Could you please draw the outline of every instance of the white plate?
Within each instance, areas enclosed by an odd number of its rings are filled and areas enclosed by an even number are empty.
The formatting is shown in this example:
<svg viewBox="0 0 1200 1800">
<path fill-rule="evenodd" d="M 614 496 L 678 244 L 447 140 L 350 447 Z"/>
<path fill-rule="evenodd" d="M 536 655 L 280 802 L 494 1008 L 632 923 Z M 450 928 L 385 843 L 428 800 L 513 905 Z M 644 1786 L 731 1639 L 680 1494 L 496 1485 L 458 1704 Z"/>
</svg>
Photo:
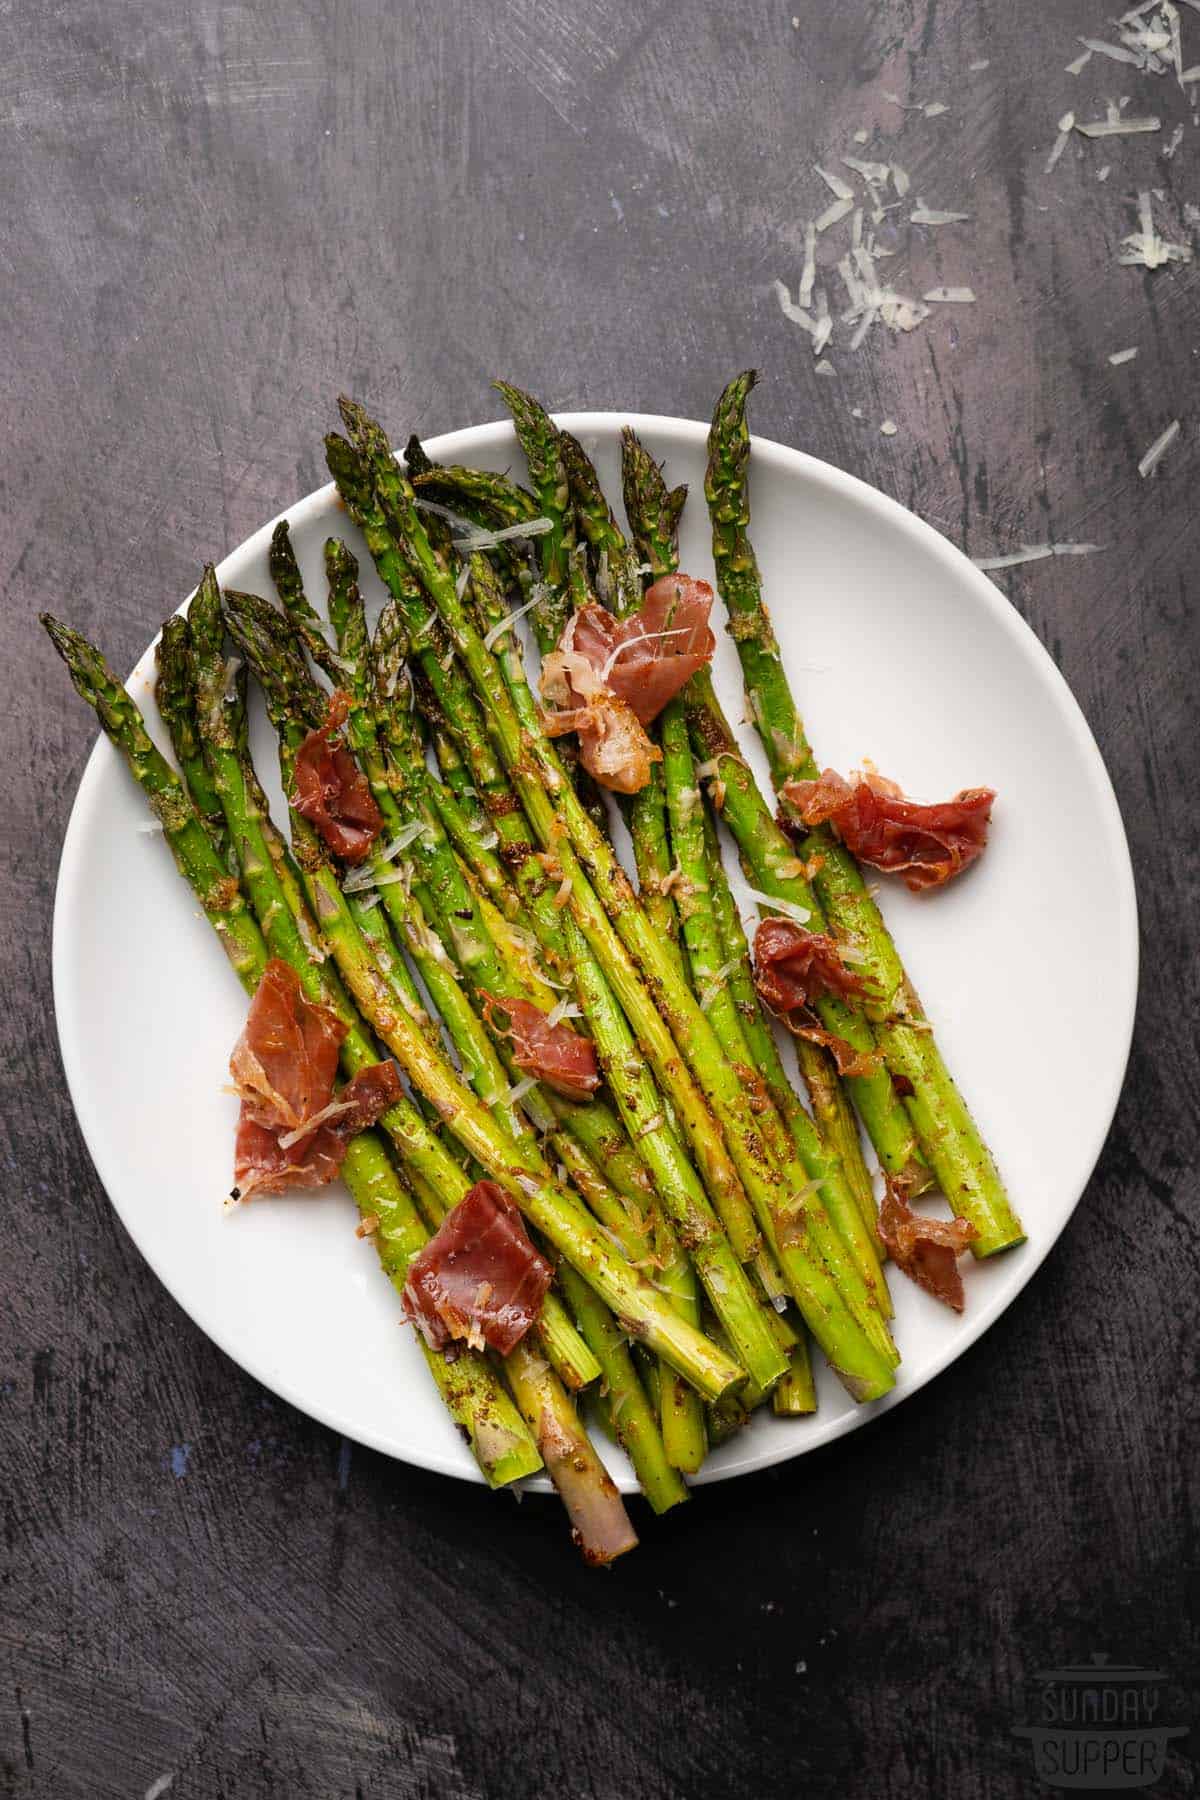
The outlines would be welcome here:
<svg viewBox="0 0 1200 1800">
<path fill-rule="evenodd" d="M 857 1409 L 823 1368 L 818 1415 L 795 1423 L 763 1415 L 706 1463 L 700 1482 L 746 1473 L 818 1447 L 913 1393 L 973 1343 L 1025 1286 L 1072 1214 L 1105 1139 L 1126 1067 L 1137 989 L 1136 911 L 1130 860 L 1114 794 L 1088 726 L 1048 654 L 994 586 L 934 530 L 854 478 L 776 443 L 754 443 L 753 535 L 782 648 L 820 759 L 844 771 L 869 758 L 913 794 L 936 799 L 983 782 L 1000 790 L 990 845 L 980 865 L 942 894 L 915 898 L 892 879 L 881 882 L 881 902 L 955 1074 L 997 1156 L 1029 1235 L 1025 1247 L 966 1270 L 968 1308 L 961 1320 L 892 1273 L 902 1367 L 887 1400 Z M 159 837 L 138 833 L 150 815 L 115 753 L 103 739 L 87 764 L 63 846 L 54 929 L 55 1002 L 67 1079 L 90 1152 L 121 1219 L 151 1266 L 189 1316 L 246 1370 L 285 1399 L 348 1437 L 425 1468 L 478 1480 L 477 1470 L 440 1405 L 369 1244 L 355 1237 L 352 1205 L 341 1188 L 222 1211 L 230 1178 L 235 1102 L 221 1089 L 246 1000 Z M 702 483 L 706 429 L 695 422 L 633 418 L 652 452 L 693 490 L 682 528 L 682 567 L 712 578 Z M 349 525 L 328 487 L 289 509 L 293 538 L 312 595 L 322 595 L 321 543 Z M 430 442 L 434 456 L 500 469 L 521 463 L 509 426 L 493 423 Z M 596 458 L 609 493 L 619 493 L 619 428 L 628 414 L 567 415 Z M 269 594 L 266 525 L 219 567 L 222 583 Z M 716 677 L 733 719 L 743 712 L 736 659 L 722 631 Z M 149 649 L 129 683 L 157 733 Z M 260 771 L 274 773 L 274 739 L 259 711 L 252 744 Z M 624 1489 L 635 1485 L 622 1457 L 605 1451 Z M 741 731 L 750 759 L 763 771 L 752 731 Z M 364 550 L 364 592 L 380 593 Z"/>
</svg>

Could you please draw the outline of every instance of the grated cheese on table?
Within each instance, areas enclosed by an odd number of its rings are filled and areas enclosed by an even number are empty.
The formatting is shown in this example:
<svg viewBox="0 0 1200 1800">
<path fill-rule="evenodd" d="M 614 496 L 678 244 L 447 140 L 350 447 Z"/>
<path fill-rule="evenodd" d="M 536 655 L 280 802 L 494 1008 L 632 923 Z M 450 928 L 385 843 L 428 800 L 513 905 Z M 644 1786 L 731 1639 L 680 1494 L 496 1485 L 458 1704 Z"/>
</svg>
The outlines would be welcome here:
<svg viewBox="0 0 1200 1800">
<path fill-rule="evenodd" d="M 1165 453 L 1180 435 L 1180 422 L 1176 418 L 1149 447 L 1138 463 L 1138 474 L 1144 479 L 1154 474 Z"/>
<path fill-rule="evenodd" d="M 972 557 L 972 563 L 983 572 L 993 572 L 1059 556 L 1079 556 L 1097 553 L 1106 547 L 1097 543 L 1069 543 L 1024 545 L 1016 552 L 990 557 Z"/>
</svg>

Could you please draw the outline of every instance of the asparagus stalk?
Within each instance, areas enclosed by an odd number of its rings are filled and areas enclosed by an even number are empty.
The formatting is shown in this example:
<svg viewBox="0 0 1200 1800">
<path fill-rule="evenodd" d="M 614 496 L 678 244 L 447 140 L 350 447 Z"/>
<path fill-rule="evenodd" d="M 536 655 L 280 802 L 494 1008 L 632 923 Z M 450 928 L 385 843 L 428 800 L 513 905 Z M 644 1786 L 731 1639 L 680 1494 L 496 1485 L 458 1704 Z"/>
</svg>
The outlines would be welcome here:
<svg viewBox="0 0 1200 1800">
<path fill-rule="evenodd" d="M 622 430 L 622 474 L 625 509 L 640 561 L 648 566 L 653 580 L 678 568 L 678 529 L 688 490 L 685 484 L 669 490 L 660 467 L 650 455 L 632 428 L 627 426 Z"/>
<path fill-rule="evenodd" d="M 155 697 L 194 808 L 229 872 L 236 876 L 237 864 L 218 795 L 205 760 L 196 719 L 190 663 L 190 630 L 185 616 L 177 613 L 164 623 L 158 647 Z M 240 670 L 236 678 L 244 712 L 245 671 Z"/>
<path fill-rule="evenodd" d="M 643 589 L 640 560 L 635 549 L 627 543 L 603 492 L 594 466 L 578 440 L 564 429 L 558 428 L 560 451 L 579 525 L 592 557 L 594 585 L 601 600 L 620 618 L 638 609 Z M 536 402 L 526 399 L 529 405 L 536 406 Z"/>
<path fill-rule="evenodd" d="M 856 862 L 827 827 L 814 832 L 803 850 L 822 859 L 815 881 L 821 901 L 841 941 L 852 947 L 875 992 L 867 1006 L 889 1071 L 911 1089 L 906 1105 L 926 1157 L 954 1211 L 977 1227 L 974 1254 L 985 1257 L 1023 1241 L 1024 1232 L 1010 1204 L 994 1162 L 940 1054 L 928 1022 L 878 908 L 868 892 Z M 820 774 L 794 701 L 762 597 L 759 573 L 749 537 L 747 396 L 757 377 L 749 370 L 731 381 L 718 402 L 710 435 L 706 485 L 719 587 L 727 606 L 751 708 L 777 787 L 792 777 L 815 777 Z"/>
<path fill-rule="evenodd" d="M 561 431 L 562 454 L 584 536 L 605 575 L 605 599 L 618 618 L 635 609 L 642 599 L 642 558 L 626 542 L 600 486 L 595 469 L 577 439 Z M 678 944 L 680 922 L 669 888 L 673 865 L 668 835 L 664 780 L 661 764 L 653 764 L 647 786 L 624 804 L 624 815 L 630 832 L 642 903 L 652 923 L 667 942 Z M 661 548 L 673 568 L 677 560 L 673 541 Z"/>
<path fill-rule="evenodd" d="M 41 619 L 81 696 L 91 705 L 162 825 L 173 859 L 213 926 L 243 987 L 252 994 L 260 979 L 270 951 L 239 885 L 220 859 L 182 783 L 150 739 L 138 708 L 99 654 L 82 636 L 45 614 Z M 452 1365 L 422 1345 L 427 1364 L 457 1425 L 467 1434 L 475 1457 L 490 1486 L 502 1486 L 542 1466 L 536 1447 L 490 1364 L 475 1352 L 468 1352 Z M 377 1132 L 364 1132 L 350 1141 L 342 1174 L 363 1218 L 380 1221 L 373 1238 L 380 1260 L 395 1286 L 403 1288 L 409 1262 L 427 1236 L 390 1162 Z M 369 1045 L 355 1067 L 378 1059 Z M 172 652 L 179 644 L 180 634 L 173 632 Z"/>
<path fill-rule="evenodd" d="M 275 526 L 268 555 L 268 564 L 273 583 L 286 613 L 312 660 L 328 677 L 335 687 L 342 685 L 342 671 L 339 658 L 325 636 L 320 617 L 307 599 L 301 574 L 291 541 L 289 522 L 284 518 Z"/>
<path fill-rule="evenodd" d="M 541 515 L 537 498 L 505 476 L 460 465 L 434 464 L 422 453 L 422 466 L 414 466 L 413 447 L 419 448 L 419 440 L 412 437 L 406 450 L 406 465 L 419 503 L 431 500 L 446 507 L 465 520 L 482 528 L 504 528 L 533 520 Z"/>
<path fill-rule="evenodd" d="M 495 850 L 500 840 L 469 781 L 469 771 L 449 732 L 439 729 L 433 736 L 433 749 L 441 779 L 429 781 L 434 803 L 445 830 L 459 856 L 484 895 L 510 920 L 518 918 L 522 905 Z"/>
<path fill-rule="evenodd" d="M 630 426 L 621 435 L 621 474 L 624 505 L 635 547 L 635 560 L 651 581 L 678 570 L 678 527 L 688 488 L 676 488 L 669 494 L 660 469 Z M 678 940 L 678 910 L 666 887 L 674 867 L 667 827 L 667 802 L 662 763 L 655 763 L 649 772 L 648 785 L 632 798 L 626 812 L 642 903 L 653 923 L 673 941 Z M 592 517 L 597 518 L 597 507 L 592 505 Z"/>
<path fill-rule="evenodd" d="M 781 1173 L 767 1153 L 744 1091 L 672 957 L 656 936 L 610 846 L 579 802 L 533 708 L 519 713 L 519 692 L 510 690 L 465 610 L 447 566 L 431 544 L 416 512 L 411 487 L 395 463 L 383 433 L 354 404 L 342 401 L 343 413 L 366 455 L 388 525 L 436 607 L 478 695 L 488 700 L 488 726 L 538 838 L 559 858 L 574 915 L 672 1100 L 683 1054 L 713 1104 L 762 1224 L 788 1196 Z M 789 1246 L 798 1303 L 832 1364 L 857 1398 L 877 1397 L 893 1384 L 892 1370 L 851 1315 L 825 1268 L 798 1240 Z M 662 1013 L 639 975 L 639 966 L 651 982 Z M 655 1053 L 665 1026 L 666 1056 Z"/>
<path fill-rule="evenodd" d="M 541 515 L 551 520 L 551 529 L 539 542 L 545 597 L 530 617 L 542 655 L 559 642 L 570 612 L 572 583 L 580 569 L 572 555 L 574 536 L 570 521 L 570 489 L 557 429 L 531 397 L 511 385 L 499 381 L 495 385 L 509 409 L 529 470 L 530 478 Z"/>
</svg>

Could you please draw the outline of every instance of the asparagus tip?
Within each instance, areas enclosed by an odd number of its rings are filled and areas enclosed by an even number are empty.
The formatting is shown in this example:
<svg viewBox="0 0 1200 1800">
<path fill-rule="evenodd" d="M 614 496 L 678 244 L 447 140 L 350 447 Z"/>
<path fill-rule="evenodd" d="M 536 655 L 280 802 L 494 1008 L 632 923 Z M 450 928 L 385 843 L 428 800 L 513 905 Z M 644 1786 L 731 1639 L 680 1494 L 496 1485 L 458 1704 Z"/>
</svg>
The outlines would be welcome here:
<svg viewBox="0 0 1200 1800">
<path fill-rule="evenodd" d="M 70 647 L 74 634 L 70 628 L 58 620 L 48 611 L 39 613 L 39 621 L 48 634 L 59 653 L 65 655 Z"/>
</svg>

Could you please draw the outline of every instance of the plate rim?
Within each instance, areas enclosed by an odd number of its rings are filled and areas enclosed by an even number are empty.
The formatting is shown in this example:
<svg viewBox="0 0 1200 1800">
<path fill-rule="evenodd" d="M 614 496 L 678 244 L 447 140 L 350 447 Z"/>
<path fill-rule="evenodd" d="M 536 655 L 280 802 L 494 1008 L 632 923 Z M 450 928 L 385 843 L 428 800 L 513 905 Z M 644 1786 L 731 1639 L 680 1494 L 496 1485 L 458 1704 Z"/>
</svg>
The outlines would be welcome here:
<svg viewBox="0 0 1200 1800">
<path fill-rule="evenodd" d="M 688 1480 L 691 1487 L 742 1479 L 810 1453 L 857 1431 L 918 1393 L 975 1345 L 1023 1292 L 1069 1224 L 1092 1177 L 1113 1124 L 1127 1072 L 1136 1017 L 1140 956 L 1136 884 L 1128 840 L 1111 776 L 1081 706 L 1047 648 L 1011 602 L 960 549 L 916 513 L 857 476 L 807 452 L 752 433 L 751 461 L 771 465 L 860 506 L 909 536 L 944 565 L 1019 648 L 1031 675 L 1047 687 L 1082 757 L 1103 816 L 1106 837 L 1118 877 L 1118 932 L 1126 942 L 1120 969 L 1108 971 L 1122 1003 L 1120 1049 L 1079 1186 L 1054 1229 L 1003 1255 L 1019 1262 L 1016 1285 L 966 1316 L 912 1382 L 878 1400 L 795 1433 L 783 1433 L 740 1465 L 707 1467 Z M 80 1065 L 80 1049 L 64 1026 L 68 897 L 77 875 L 87 817 L 94 806 L 110 746 L 102 731 L 93 744 L 77 785 L 63 839 L 55 885 L 51 950 L 55 1025 L 68 1092 L 83 1141 L 110 1204 L 144 1262 L 186 1316 L 235 1365 L 283 1401 L 334 1432 L 407 1465 L 483 1487 L 483 1478 L 474 1463 L 433 1446 L 405 1453 L 377 1435 L 351 1428 L 334 1410 L 308 1401 L 283 1372 L 231 1347 L 219 1322 L 200 1317 L 144 1248 L 117 1195 L 122 1169 L 111 1169 L 94 1148 L 100 1134 L 88 1129 L 92 1112 Z M 578 436 L 615 431 L 628 424 L 642 435 L 674 435 L 694 449 L 707 443 L 708 423 L 669 415 L 609 410 L 555 411 L 555 421 Z M 511 421 L 503 419 L 465 427 L 422 440 L 436 460 L 461 460 L 475 450 L 517 443 Z M 328 506 L 336 484 L 328 482 L 280 511 L 229 552 L 216 567 L 219 581 L 229 562 L 262 552 L 276 524 L 286 517 L 298 531 L 310 515 Z M 157 643 L 157 632 L 148 642 L 129 678 L 128 686 Z M 635 1480 L 619 1479 L 623 1492 L 637 1492 Z M 190 593 L 175 609 L 182 613 L 190 602 Z"/>
</svg>

